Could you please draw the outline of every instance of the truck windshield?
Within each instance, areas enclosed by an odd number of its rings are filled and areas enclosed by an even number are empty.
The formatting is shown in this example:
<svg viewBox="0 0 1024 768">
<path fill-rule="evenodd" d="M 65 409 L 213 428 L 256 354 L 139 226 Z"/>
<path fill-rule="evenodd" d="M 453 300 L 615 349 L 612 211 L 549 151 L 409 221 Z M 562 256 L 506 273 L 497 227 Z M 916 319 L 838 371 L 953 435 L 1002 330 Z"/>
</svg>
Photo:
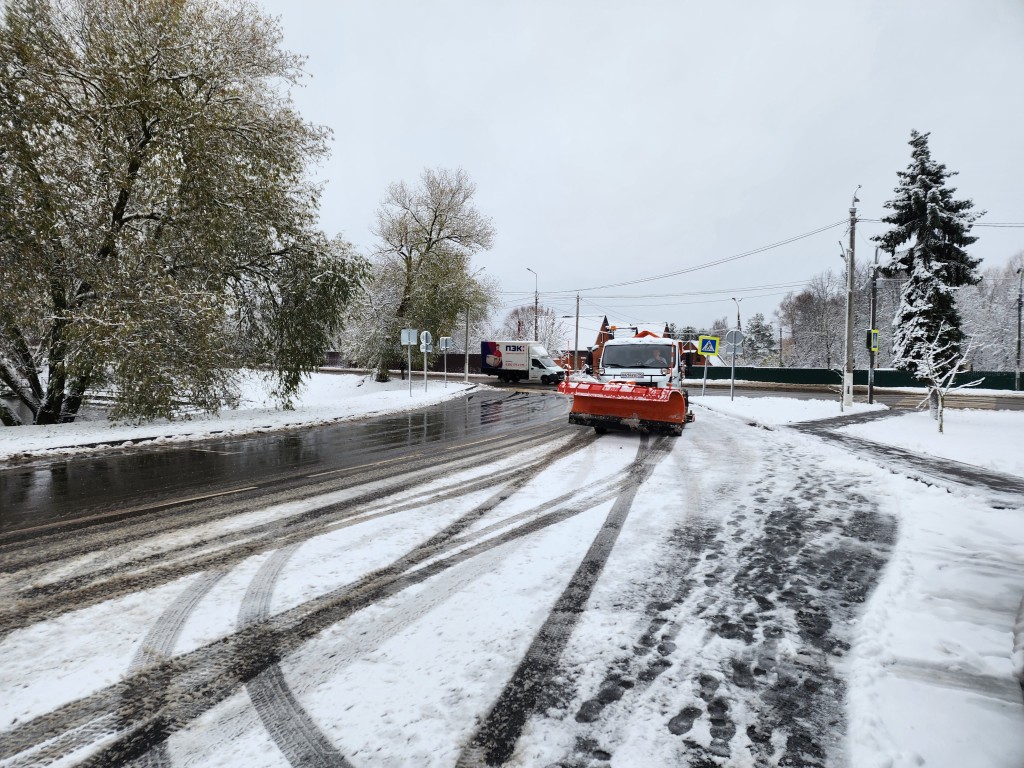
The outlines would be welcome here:
<svg viewBox="0 0 1024 768">
<path fill-rule="evenodd" d="M 602 356 L 602 366 L 608 368 L 665 368 L 670 366 L 671 356 L 671 345 L 634 344 L 632 345 L 610 345 L 605 347 Z"/>
<path fill-rule="evenodd" d="M 556 363 L 549 357 L 544 356 L 539 358 L 539 361 L 544 368 L 553 368 L 557 367 Z"/>
</svg>

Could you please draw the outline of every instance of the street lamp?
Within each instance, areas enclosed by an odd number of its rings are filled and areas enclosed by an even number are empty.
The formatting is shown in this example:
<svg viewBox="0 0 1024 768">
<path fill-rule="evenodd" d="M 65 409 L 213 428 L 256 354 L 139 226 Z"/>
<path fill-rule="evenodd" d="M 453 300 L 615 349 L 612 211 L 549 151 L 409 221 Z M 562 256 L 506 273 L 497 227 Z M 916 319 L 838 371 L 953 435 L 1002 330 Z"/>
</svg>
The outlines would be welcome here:
<svg viewBox="0 0 1024 768">
<path fill-rule="evenodd" d="M 1017 323 L 1016 356 L 1015 379 L 1015 391 L 1020 391 L 1021 352 L 1022 303 L 1024 304 L 1024 277 L 1024 267 L 1017 269 L 1018 278 Z"/>
<path fill-rule="evenodd" d="M 732 346 L 730 388 L 730 400 L 734 400 L 735 376 L 736 350 L 740 343 L 740 338 L 735 338 Z M 737 316 L 737 335 L 742 333 L 741 329 L 740 306 L 741 298 L 731 297 L 736 304 Z"/>
<path fill-rule="evenodd" d="M 469 353 L 470 308 L 471 303 L 467 296 L 466 311 L 465 340 L 464 353 L 464 383 L 468 383 L 469 369 Z M 477 274 L 486 269 L 486 266 L 480 268 L 470 275 L 470 280 L 473 280 Z"/>
<path fill-rule="evenodd" d="M 532 268 L 525 268 L 535 275 L 535 309 L 534 316 L 535 324 L 534 341 L 539 341 L 538 322 L 539 300 L 539 292 L 538 287 L 539 283 L 537 274 Z"/>
</svg>

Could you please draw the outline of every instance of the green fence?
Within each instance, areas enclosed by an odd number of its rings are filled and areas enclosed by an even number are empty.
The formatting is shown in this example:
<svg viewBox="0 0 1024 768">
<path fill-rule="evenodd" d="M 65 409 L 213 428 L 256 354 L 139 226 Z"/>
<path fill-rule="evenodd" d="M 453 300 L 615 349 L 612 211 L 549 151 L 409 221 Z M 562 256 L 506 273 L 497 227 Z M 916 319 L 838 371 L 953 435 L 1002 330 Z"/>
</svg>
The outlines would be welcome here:
<svg viewBox="0 0 1024 768">
<path fill-rule="evenodd" d="M 841 374 L 834 370 L 814 368 L 742 367 L 736 366 L 735 375 L 737 380 L 803 385 L 841 385 Z M 981 388 L 1014 391 L 1015 372 L 994 372 L 972 371 L 957 375 L 955 384 L 960 385 L 979 380 Z M 927 385 L 907 373 L 891 369 L 880 369 L 875 371 L 874 386 L 891 388 L 906 387 L 923 387 Z M 710 380 L 729 380 L 731 376 L 731 367 L 708 368 L 706 377 Z M 854 370 L 854 386 L 864 386 L 868 385 L 868 370 Z M 690 376 L 695 379 L 703 378 L 704 370 L 697 366 L 691 370 Z"/>
</svg>

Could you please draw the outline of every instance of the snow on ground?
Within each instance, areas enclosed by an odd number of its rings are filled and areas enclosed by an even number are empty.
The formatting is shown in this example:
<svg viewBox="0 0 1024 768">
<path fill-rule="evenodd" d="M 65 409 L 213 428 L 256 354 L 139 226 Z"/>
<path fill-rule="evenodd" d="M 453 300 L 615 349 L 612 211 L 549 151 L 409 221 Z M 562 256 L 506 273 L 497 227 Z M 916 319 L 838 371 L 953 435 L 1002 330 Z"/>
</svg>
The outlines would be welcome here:
<svg viewBox="0 0 1024 768">
<path fill-rule="evenodd" d="M 944 412 L 943 434 L 938 433 L 937 422 L 925 411 L 910 412 L 871 422 L 843 427 L 842 431 L 858 437 L 902 448 L 918 454 L 941 457 L 1017 476 L 1024 477 L 1024 411 L 1001 411 L 947 408 Z M 835 399 L 802 400 L 779 397 L 737 397 L 732 400 L 719 396 L 692 397 L 692 404 L 764 425 L 779 425 L 882 410 L 887 410 L 887 406 L 878 403 L 871 405 L 856 402 L 841 411 Z M 998 392 L 989 390 L 971 392 L 977 395 Z"/>
<path fill-rule="evenodd" d="M 1024 477 L 1024 412 L 945 409 L 942 435 L 937 432 L 937 422 L 926 412 L 912 412 L 869 424 L 845 426 L 842 431 L 859 437 L 900 447 L 918 454 L 931 455 L 966 463 L 1009 474 Z"/>
<path fill-rule="evenodd" d="M 864 491 L 898 521 L 898 540 L 884 573 L 853 629 L 854 643 L 841 671 L 848 684 L 848 754 L 852 768 L 1019 766 L 1024 758 L 1021 693 L 1014 675 L 1024 674 L 1024 639 L 1017 637 L 1018 653 L 1014 660 L 1014 624 L 1024 589 L 1024 519 L 1020 504 L 997 509 L 983 493 L 926 486 L 803 434 L 781 434 L 733 429 L 741 462 L 748 433 L 783 449 L 797 443 L 821 454 L 820 472 L 841 472 L 847 464 L 867 478 Z M 430 593 L 427 583 L 369 611 L 353 625 L 334 627 L 284 663 L 290 673 L 300 671 L 338 633 L 371 626 L 384 641 L 367 658 L 352 658 L 347 682 L 365 699 L 366 733 L 382 728 L 391 739 L 409 738 L 404 764 L 442 763 L 453 758 L 451 742 L 441 742 L 427 726 L 445 718 L 452 729 L 469 724 L 522 653 L 529 636 L 513 635 L 460 679 L 458 686 L 412 702 L 384 695 L 412 671 L 424 680 L 443 679 L 469 658 L 479 630 L 476 611 L 493 580 L 516 598 L 501 606 L 494 619 L 511 628 L 536 619 L 538 589 L 549 603 L 560 585 L 546 581 L 540 564 L 557 561 L 560 573 L 577 561 L 604 511 L 597 507 L 566 526 L 526 540 L 503 556 L 483 560 L 472 573 L 453 571 L 447 579 L 466 579 L 479 594 L 456 595 L 436 617 L 422 613 L 399 635 L 401 607 Z M 431 381 L 426 394 L 420 380 L 409 397 L 408 381 L 377 384 L 362 376 L 318 374 L 296 401 L 295 411 L 279 411 L 255 388 L 250 388 L 241 408 L 215 417 L 140 426 L 113 425 L 99 421 L 52 427 L 24 427 L 0 430 L 0 459 L 99 443 L 190 440 L 316 423 L 418 407 L 466 392 L 462 383 Z M 56 701 L 110 682 L 126 665 L 152 613 L 151 591 L 20 631 L 3 645 L 7 684 L 24 686 L 17 706 L 0 707 L 3 724 L 44 711 Z M 925 413 L 912 413 L 845 428 L 860 437 L 1024 477 L 1024 412 L 947 411 L 944 436 Z M 677 492 L 679 472 L 695 470 L 686 461 L 686 439 L 697 439 L 702 419 L 721 421 L 720 414 L 771 426 L 841 415 L 835 399 L 694 397 L 698 420 L 675 445 L 676 465 L 666 464 L 643 489 L 640 501 Z M 219 763 L 226 755 L 203 738 L 203 725 L 248 713 L 237 727 L 264 741 L 247 743 L 265 757 L 232 755 L 237 764 L 281 764 L 240 694 L 170 739 L 170 750 Z M 276 595 L 277 609 L 309 596 L 310 580 L 344 581 L 373 564 L 355 563 L 353 573 L 332 572 L 330 535 L 303 544 L 303 563 L 322 563 L 325 572 L 297 568 Z M 35 660 L 32 650 L 67 632 L 64 624 L 77 624 L 77 637 L 93 639 L 65 649 L 67 667 L 78 667 L 80 679 L 53 680 Z M 312 679 L 307 704 L 325 716 L 324 729 L 331 734 L 346 714 L 333 705 L 340 679 Z M 552 499 L 564 491 L 566 478 L 583 485 L 588 475 L 571 455 L 531 486 L 531 493 Z M 211 592 L 211 598 L 240 592 L 263 560 L 253 558 Z M 207 623 L 186 628 L 178 653 L 229 629 Z M 137 630 L 119 637 L 98 635 L 114 609 Z M 625 582 L 631 569 L 612 561 L 605 576 L 613 582 Z M 624 629 L 612 623 L 592 630 L 604 639 Z M 644 534 L 639 530 L 624 530 L 620 550 Z M 606 447 L 627 448 L 628 437 L 602 438 Z M 15 642 L 28 639 L 20 656 L 11 656 Z M 844 413 L 885 408 L 857 404 Z M 365 760 L 374 743 L 356 745 Z M 37 677 L 51 682 L 32 687 L 23 682 Z M 795 477 L 777 479 L 781 487 L 799 483 Z M 726 468 L 709 466 L 703 469 L 708 478 Z M 184 590 L 185 580 L 159 589 Z M 631 454 L 624 449 L 616 464 L 623 466 Z M 377 692 L 382 668 L 388 685 Z M 399 552 L 410 542 L 398 540 L 392 544 Z M 393 552 L 373 551 L 385 560 Z"/>
<path fill-rule="evenodd" d="M 129 447 L 140 442 L 155 444 L 193 441 L 213 437 L 227 437 L 304 426 L 309 426 L 418 408 L 459 396 L 475 384 L 466 385 L 451 375 L 447 383 L 432 378 L 425 388 L 421 377 L 410 381 L 394 380 L 384 383 L 375 382 L 368 375 L 314 373 L 293 400 L 293 410 L 280 409 L 259 377 L 251 374 L 243 379 L 239 408 L 223 410 L 219 415 L 196 414 L 171 421 L 161 419 L 141 424 L 110 423 L 102 411 L 90 411 L 71 424 L 0 428 L 0 461 L 38 456 L 66 455 L 115 446 Z"/>
<path fill-rule="evenodd" d="M 1024 601 L 1024 516 L 1020 505 L 1007 509 L 993 506 L 982 492 L 952 494 L 875 468 L 877 493 L 894 512 L 900 525 L 896 549 L 860 620 L 848 663 L 849 705 L 849 754 L 852 765 L 891 768 L 981 766 L 1020 766 L 1024 752 L 1020 680 L 1024 682 Z M 1020 437 L 1024 432 L 1024 411 L 947 410 L 943 435 L 926 412 L 917 412 L 843 428 L 862 438 L 1024 477 L 1024 453 Z M 777 424 L 838 415 L 835 401 L 780 401 L 776 398 L 707 398 L 694 400 L 707 408 L 751 421 Z M 870 407 L 856 404 L 852 412 Z"/>
<path fill-rule="evenodd" d="M 738 397 L 728 399 L 722 395 L 694 395 L 691 389 L 691 400 L 693 405 L 704 407 L 719 413 L 727 414 L 763 425 L 777 425 L 821 419 L 887 409 L 886 405 L 878 404 L 855 403 L 841 411 L 837 399 L 801 399 L 781 397 Z"/>
</svg>

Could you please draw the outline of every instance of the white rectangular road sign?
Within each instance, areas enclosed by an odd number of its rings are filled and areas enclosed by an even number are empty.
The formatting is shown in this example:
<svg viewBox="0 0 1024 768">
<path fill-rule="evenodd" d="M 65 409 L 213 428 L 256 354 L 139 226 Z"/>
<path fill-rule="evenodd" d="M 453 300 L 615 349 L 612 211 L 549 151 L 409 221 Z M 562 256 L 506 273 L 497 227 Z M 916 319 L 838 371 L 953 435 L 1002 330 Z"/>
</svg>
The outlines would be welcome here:
<svg viewBox="0 0 1024 768">
<path fill-rule="evenodd" d="M 404 346 L 412 346 L 416 344 L 418 333 L 417 329 L 407 328 L 401 330 L 401 344 Z"/>
</svg>

